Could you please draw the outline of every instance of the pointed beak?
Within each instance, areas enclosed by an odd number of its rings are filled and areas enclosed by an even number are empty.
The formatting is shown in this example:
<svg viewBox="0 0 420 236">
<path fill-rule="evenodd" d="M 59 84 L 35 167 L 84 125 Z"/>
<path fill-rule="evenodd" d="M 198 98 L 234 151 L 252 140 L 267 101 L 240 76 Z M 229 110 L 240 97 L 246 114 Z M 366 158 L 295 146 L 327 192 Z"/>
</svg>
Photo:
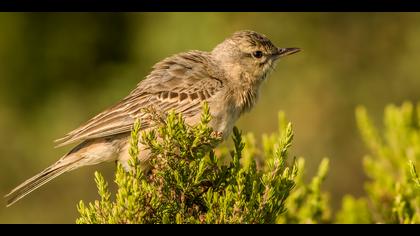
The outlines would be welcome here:
<svg viewBox="0 0 420 236">
<path fill-rule="evenodd" d="M 302 50 L 299 48 L 278 48 L 278 50 L 276 54 L 274 54 L 275 59 L 279 59 L 278 58 L 293 54 L 298 52 Z"/>
</svg>

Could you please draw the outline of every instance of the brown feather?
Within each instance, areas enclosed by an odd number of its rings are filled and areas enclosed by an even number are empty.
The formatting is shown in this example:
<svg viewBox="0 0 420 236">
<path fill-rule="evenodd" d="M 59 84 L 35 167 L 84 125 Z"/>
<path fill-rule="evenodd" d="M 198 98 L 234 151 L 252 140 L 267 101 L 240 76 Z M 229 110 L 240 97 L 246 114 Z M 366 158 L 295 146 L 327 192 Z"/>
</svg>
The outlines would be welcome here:
<svg viewBox="0 0 420 236">
<path fill-rule="evenodd" d="M 190 52 L 178 54 L 168 58 L 158 63 L 153 67 L 154 69 L 145 80 L 141 81 L 131 93 L 119 103 L 99 114 L 80 127 L 70 132 L 62 138 L 55 141 L 58 147 L 77 142 L 97 138 L 128 132 L 130 131 L 134 122 L 138 117 L 142 121 L 141 125 L 142 129 L 150 128 L 151 123 L 144 119 L 146 114 L 141 110 L 144 108 L 154 107 L 160 111 L 167 112 L 171 110 L 182 111 L 186 115 L 193 116 L 197 114 L 201 111 L 201 102 L 208 99 L 223 87 L 220 79 L 216 79 L 215 74 L 207 68 L 213 62 L 209 61 L 208 53 L 197 51 L 190 51 Z"/>
</svg>

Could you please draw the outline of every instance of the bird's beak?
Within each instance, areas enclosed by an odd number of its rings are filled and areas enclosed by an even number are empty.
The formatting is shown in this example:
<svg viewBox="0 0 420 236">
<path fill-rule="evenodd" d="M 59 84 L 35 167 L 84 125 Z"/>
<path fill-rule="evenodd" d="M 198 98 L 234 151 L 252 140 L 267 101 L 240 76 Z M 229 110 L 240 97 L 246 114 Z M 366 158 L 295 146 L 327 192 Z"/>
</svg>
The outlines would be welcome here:
<svg viewBox="0 0 420 236">
<path fill-rule="evenodd" d="M 278 58 L 293 54 L 298 52 L 302 50 L 299 48 L 278 48 L 277 54 L 276 52 L 274 55 L 275 59 L 279 59 Z"/>
</svg>

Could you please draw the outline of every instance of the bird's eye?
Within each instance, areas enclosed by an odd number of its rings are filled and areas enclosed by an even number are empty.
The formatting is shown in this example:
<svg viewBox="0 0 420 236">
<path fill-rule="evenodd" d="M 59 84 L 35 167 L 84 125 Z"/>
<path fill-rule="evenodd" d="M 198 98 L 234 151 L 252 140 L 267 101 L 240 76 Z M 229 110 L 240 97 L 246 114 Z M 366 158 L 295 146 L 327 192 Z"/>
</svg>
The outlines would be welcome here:
<svg viewBox="0 0 420 236">
<path fill-rule="evenodd" d="M 261 58 L 263 55 L 262 51 L 256 51 L 251 54 L 256 58 Z"/>
</svg>

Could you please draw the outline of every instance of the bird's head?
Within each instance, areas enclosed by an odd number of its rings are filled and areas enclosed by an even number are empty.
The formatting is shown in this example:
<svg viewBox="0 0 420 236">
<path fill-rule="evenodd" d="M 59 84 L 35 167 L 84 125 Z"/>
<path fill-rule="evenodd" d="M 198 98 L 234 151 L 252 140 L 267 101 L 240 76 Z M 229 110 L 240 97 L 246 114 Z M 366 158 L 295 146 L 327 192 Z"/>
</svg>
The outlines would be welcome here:
<svg viewBox="0 0 420 236">
<path fill-rule="evenodd" d="M 273 69 L 277 60 L 285 56 L 293 54 L 301 50 L 298 48 L 280 48 L 275 46 L 266 36 L 253 31 L 246 30 L 235 32 L 234 34 L 218 45 L 213 49 L 212 54 L 215 59 L 219 61 L 220 65 L 225 69 L 225 72 L 231 74 L 233 78 L 239 78 L 244 75 L 250 77 L 249 79 L 264 80 L 269 72 Z"/>
</svg>

